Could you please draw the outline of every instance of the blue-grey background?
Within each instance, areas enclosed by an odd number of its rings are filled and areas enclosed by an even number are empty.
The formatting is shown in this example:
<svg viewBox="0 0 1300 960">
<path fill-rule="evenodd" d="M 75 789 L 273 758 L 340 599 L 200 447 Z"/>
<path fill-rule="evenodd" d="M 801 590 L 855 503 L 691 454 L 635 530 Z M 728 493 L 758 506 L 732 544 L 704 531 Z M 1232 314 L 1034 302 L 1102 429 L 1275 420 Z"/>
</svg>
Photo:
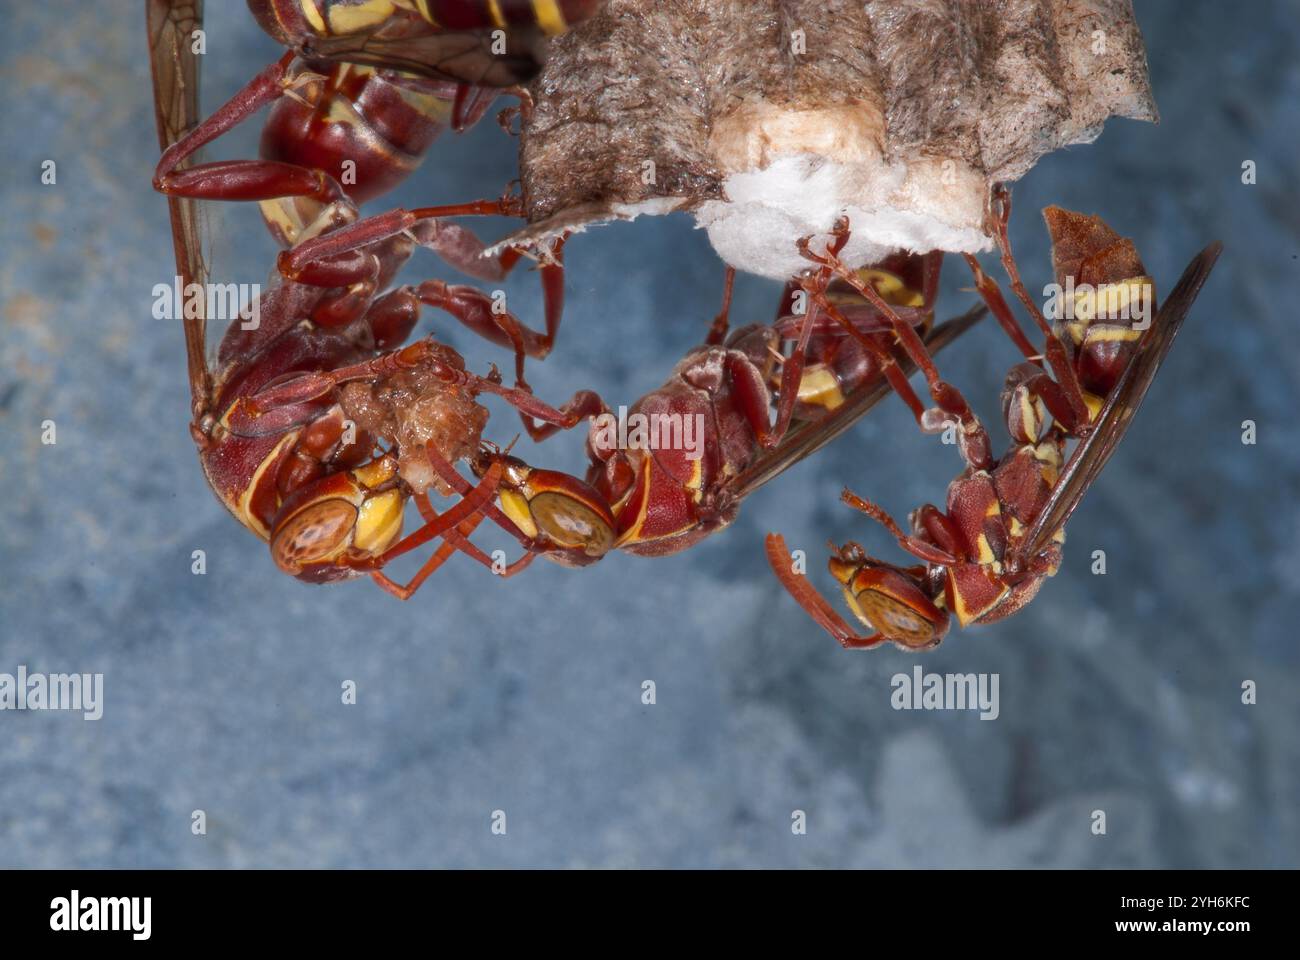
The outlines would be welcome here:
<svg viewBox="0 0 1300 960">
<path fill-rule="evenodd" d="M 151 288 L 174 274 L 164 200 L 149 189 L 156 151 L 140 5 L 60 2 L 12 5 L 0 43 L 4 102 L 0 229 L 0 618 L 0 670 L 104 672 L 104 719 L 57 713 L 0 713 L 0 864 L 7 866 L 1295 866 L 1300 858 L 1300 666 L 1294 625 L 1300 597 L 1300 439 L 1294 309 L 1300 247 L 1297 3 L 1139 2 L 1162 124 L 1112 121 L 1098 142 L 1049 156 L 1019 185 L 1013 237 L 1032 288 L 1048 280 L 1048 250 L 1037 209 L 1050 202 L 1101 214 L 1134 239 L 1165 291 L 1203 243 L 1222 238 L 1227 250 L 1122 448 L 1071 523 L 1064 568 L 1029 609 L 1004 625 L 955 633 L 931 656 L 843 653 L 775 584 L 762 556 L 762 534 L 775 528 L 817 557 L 826 539 L 856 537 L 887 557 L 894 548 L 836 498 L 845 482 L 899 514 L 942 493 L 959 466 L 953 449 L 920 434 L 893 398 L 835 446 L 753 496 L 734 528 L 679 557 L 651 560 L 618 555 L 581 572 L 541 563 L 508 583 L 458 557 L 406 605 L 361 581 L 319 589 L 287 579 L 206 490 L 187 431 L 187 396 L 180 325 L 150 320 Z M 652 388 L 702 335 L 717 306 L 722 272 L 702 233 L 678 216 L 601 228 L 571 242 L 568 309 L 558 353 L 532 370 L 538 394 L 555 401 L 584 386 L 624 404 Z M 444 139 L 394 203 L 435 203 L 497 195 L 514 173 L 513 144 L 489 121 L 466 137 Z M 892 711 L 889 677 L 920 662 L 927 670 L 1000 673 L 1001 717 Z M 235 1 L 211 3 L 203 82 L 208 111 L 278 53 Z M 941 361 L 1001 436 L 995 397 L 1015 351 L 987 324 Z M 252 211 L 229 206 L 215 261 L 225 279 L 265 280 L 275 248 Z M 770 318 L 776 286 L 747 277 L 738 286 L 735 321 Z M 502 356 L 437 315 L 423 323 L 464 351 L 477 369 Z M 577 433 L 523 452 L 548 466 L 582 467 Z M 958 313 L 973 297 L 956 261 L 949 264 L 944 313 Z M 523 271 L 508 287 L 514 306 L 537 323 L 535 278 Z M 252 156 L 258 130 L 250 124 L 208 155 Z M 406 276 L 452 276 L 422 251 Z M 507 441 L 516 427 L 498 406 L 488 434 Z M 57 161 L 57 185 L 39 185 L 41 160 Z M 1107 836 L 1090 834 L 1092 810 L 1108 812 Z M 1258 682 L 1258 705 L 1241 705 L 1242 680 Z M 193 549 L 207 551 L 207 576 L 190 574 Z M 807 811 L 808 835 L 791 835 L 793 809 Z M 1107 575 L 1090 574 L 1092 550 L 1107 551 Z M 193 810 L 207 811 L 208 835 L 191 835 Z M 44 419 L 57 422 L 57 445 L 39 443 Z M 489 832 L 494 809 L 508 813 L 506 836 Z M 358 683 L 358 704 L 341 704 L 343 681 Z M 1258 444 L 1241 444 L 1244 419 L 1258 424 Z M 1257 163 L 1258 184 L 1241 184 L 1242 161 Z M 645 679 L 657 683 L 657 705 L 640 703 Z M 474 224 L 485 237 L 504 234 L 505 221 Z"/>
</svg>

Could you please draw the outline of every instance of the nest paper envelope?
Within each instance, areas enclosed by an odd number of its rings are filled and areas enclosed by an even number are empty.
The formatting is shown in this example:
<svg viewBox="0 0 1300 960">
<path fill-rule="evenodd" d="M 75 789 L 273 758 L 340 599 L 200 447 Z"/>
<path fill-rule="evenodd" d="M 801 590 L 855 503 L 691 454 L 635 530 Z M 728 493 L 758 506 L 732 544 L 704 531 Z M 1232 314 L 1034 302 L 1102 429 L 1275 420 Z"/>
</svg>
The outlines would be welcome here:
<svg viewBox="0 0 1300 960">
<path fill-rule="evenodd" d="M 725 261 L 742 270 L 783 280 L 807 266 L 794 247 L 799 237 L 824 235 L 840 215 L 848 215 L 853 235 L 844 258 L 857 266 L 897 249 L 977 252 L 991 247 L 982 222 L 990 184 L 1020 178 L 1039 157 L 1061 146 L 1092 141 L 1110 115 L 1155 121 L 1143 43 L 1129 0 L 877 0 L 868 3 L 783 0 L 610 0 L 601 14 L 554 42 L 546 67 L 531 87 L 536 109 L 521 134 L 521 172 L 528 227 L 509 238 L 513 242 L 536 240 L 606 220 L 689 209 Z"/>
</svg>

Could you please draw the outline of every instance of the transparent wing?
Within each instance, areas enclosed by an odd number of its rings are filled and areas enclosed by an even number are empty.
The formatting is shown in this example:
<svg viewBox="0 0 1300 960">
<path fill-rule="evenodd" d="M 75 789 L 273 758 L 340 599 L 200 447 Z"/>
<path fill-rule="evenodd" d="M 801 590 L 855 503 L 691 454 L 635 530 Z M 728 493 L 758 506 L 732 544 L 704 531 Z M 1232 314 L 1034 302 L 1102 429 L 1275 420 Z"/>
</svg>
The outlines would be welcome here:
<svg viewBox="0 0 1300 960">
<path fill-rule="evenodd" d="M 1127 431 L 1133 417 L 1149 389 L 1189 310 L 1220 254 L 1222 245 L 1216 242 L 1207 247 L 1194 258 L 1161 308 L 1124 373 L 1111 392 L 1098 417 L 1095 431 L 1076 448 L 1065 467 L 1049 500 L 1023 540 L 1023 557 L 1037 556 L 1067 521 L 1085 493 L 1101 472 Z"/>
<path fill-rule="evenodd" d="M 203 0 L 146 0 L 147 29 L 154 93 L 155 115 L 160 147 L 164 150 L 184 135 L 199 119 L 199 59 L 192 51 L 193 33 L 203 25 Z M 172 197 L 168 199 L 177 272 L 184 286 L 190 283 L 206 283 L 209 271 L 204 250 L 202 216 L 197 201 Z M 208 397 L 210 377 L 206 360 L 206 333 L 205 316 L 184 319 L 188 371 L 194 411 L 205 407 Z"/>
<path fill-rule="evenodd" d="M 847 430 L 891 392 L 888 383 L 881 377 L 877 382 L 850 395 L 840 407 L 817 421 L 793 428 L 776 448 L 760 456 L 756 462 L 736 476 L 729 486 L 729 493 L 739 501 L 792 466 L 815 453 Z M 934 328 L 924 340 L 931 353 L 937 353 L 971 329 L 988 311 L 981 305 Z M 900 357 L 898 362 L 905 375 L 910 376 L 916 369 L 909 359 Z"/>
</svg>

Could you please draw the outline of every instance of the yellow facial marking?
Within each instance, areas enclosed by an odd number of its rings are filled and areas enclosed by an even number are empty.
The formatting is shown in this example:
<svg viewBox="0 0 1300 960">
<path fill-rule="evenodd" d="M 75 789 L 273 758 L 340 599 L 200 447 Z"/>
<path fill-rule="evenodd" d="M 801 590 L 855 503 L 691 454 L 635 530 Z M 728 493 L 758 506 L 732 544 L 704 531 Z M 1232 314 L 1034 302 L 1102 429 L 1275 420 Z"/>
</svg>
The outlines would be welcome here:
<svg viewBox="0 0 1300 960">
<path fill-rule="evenodd" d="M 843 585 L 851 584 L 860 569 L 859 565 L 843 559 L 837 554 L 832 554 L 828 562 L 828 568 L 832 575 Z"/>
<path fill-rule="evenodd" d="M 858 620 L 875 629 L 874 624 L 871 624 L 848 583 L 843 588 L 843 594 L 847 605 Z"/>
<path fill-rule="evenodd" d="M 358 482 L 368 488 L 373 488 L 391 479 L 396 474 L 397 464 L 391 456 L 385 456 L 355 469 L 352 473 Z"/>
<path fill-rule="evenodd" d="M 989 543 L 986 535 L 981 534 L 977 542 L 978 554 L 974 561 L 982 565 L 989 565 L 995 562 L 996 557 Z"/>
<path fill-rule="evenodd" d="M 527 500 L 520 494 L 513 490 L 501 489 L 499 497 L 502 509 L 507 516 L 520 530 L 526 537 L 535 538 L 538 533 L 538 529 L 533 519 Z"/>
<path fill-rule="evenodd" d="M 507 23 L 499 4 L 498 0 L 487 0 L 487 5 L 489 13 L 496 27 L 501 28 L 506 27 Z"/>
<path fill-rule="evenodd" d="M 362 504 L 356 524 L 353 543 L 357 549 L 374 554 L 380 553 L 390 545 L 400 532 L 403 518 L 403 500 L 398 490 L 392 490 L 369 498 Z"/>
</svg>

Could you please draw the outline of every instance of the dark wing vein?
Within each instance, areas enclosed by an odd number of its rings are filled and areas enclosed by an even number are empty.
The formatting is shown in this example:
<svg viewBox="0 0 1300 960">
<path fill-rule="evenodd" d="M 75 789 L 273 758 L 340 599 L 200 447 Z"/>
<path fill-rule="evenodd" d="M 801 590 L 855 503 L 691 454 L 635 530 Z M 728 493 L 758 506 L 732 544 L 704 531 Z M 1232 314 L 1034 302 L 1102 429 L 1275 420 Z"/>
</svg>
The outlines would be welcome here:
<svg viewBox="0 0 1300 960">
<path fill-rule="evenodd" d="M 147 0 L 147 30 L 154 91 L 155 115 L 160 146 L 164 150 L 183 136 L 199 119 L 199 60 L 192 50 L 192 33 L 203 25 L 203 0 Z M 169 196 L 168 200 L 177 270 L 183 285 L 206 282 L 208 273 L 201 240 L 201 217 L 198 202 Z M 184 319 L 188 371 L 192 397 L 192 413 L 206 407 L 210 382 L 206 359 L 206 339 L 205 316 Z"/>
<path fill-rule="evenodd" d="M 1089 487 L 1099 475 L 1127 431 L 1133 417 L 1148 391 L 1190 308 L 1220 254 L 1221 245 L 1217 242 L 1207 247 L 1194 258 L 1161 308 L 1126 370 L 1111 392 L 1097 419 L 1094 432 L 1073 451 L 1048 502 L 1025 536 L 1022 556 L 1027 559 L 1036 556 L 1065 524 Z"/>
</svg>

